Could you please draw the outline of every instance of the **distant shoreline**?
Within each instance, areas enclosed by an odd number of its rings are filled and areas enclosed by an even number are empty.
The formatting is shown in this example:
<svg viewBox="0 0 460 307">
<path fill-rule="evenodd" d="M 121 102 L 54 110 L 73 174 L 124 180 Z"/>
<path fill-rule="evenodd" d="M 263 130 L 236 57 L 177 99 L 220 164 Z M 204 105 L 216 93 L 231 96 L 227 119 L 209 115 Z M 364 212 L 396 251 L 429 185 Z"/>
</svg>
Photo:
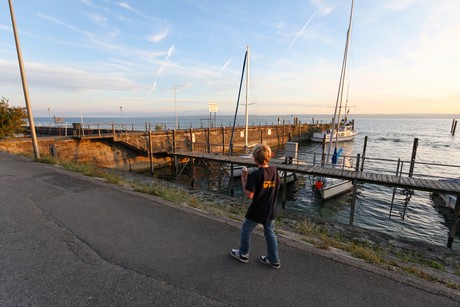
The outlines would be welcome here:
<svg viewBox="0 0 460 307">
<path fill-rule="evenodd" d="M 404 118 L 408 118 L 412 119 L 417 118 L 444 119 L 456 119 L 460 118 L 460 114 L 430 113 L 401 113 L 399 114 L 352 114 L 347 116 L 350 118 L 396 118 L 400 119 Z M 249 118 L 256 118 L 277 117 L 284 119 L 297 117 L 302 118 L 316 118 L 320 119 L 325 118 L 332 118 L 331 114 L 286 114 L 282 115 L 272 114 L 262 114 L 258 115 L 249 115 Z M 168 114 L 156 115 L 152 114 L 148 116 L 146 113 L 142 114 L 133 114 L 125 113 L 123 116 L 124 119 L 135 118 L 150 118 L 154 119 L 159 118 L 171 118 L 176 115 L 166 115 Z M 93 113 L 84 114 L 83 118 L 107 118 L 111 119 L 115 118 L 119 119 L 121 114 Z M 192 113 L 188 114 L 179 114 L 177 118 L 202 117 L 204 118 L 209 117 L 209 113 Z M 68 118 L 80 118 L 80 115 L 73 114 L 68 116 L 62 115 L 56 115 L 57 117 Z M 219 114 L 218 112 L 217 117 L 233 117 L 233 114 Z M 36 116 L 37 119 L 49 119 L 49 116 Z M 239 113 L 238 118 L 244 117 L 244 114 Z"/>
</svg>

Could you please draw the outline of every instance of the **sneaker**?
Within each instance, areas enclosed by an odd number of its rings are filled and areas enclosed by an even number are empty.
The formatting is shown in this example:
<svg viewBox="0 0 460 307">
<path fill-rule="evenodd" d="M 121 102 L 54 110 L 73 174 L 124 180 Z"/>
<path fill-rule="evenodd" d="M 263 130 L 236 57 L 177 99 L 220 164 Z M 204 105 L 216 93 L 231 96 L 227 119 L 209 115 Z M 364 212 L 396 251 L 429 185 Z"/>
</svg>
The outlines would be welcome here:
<svg viewBox="0 0 460 307">
<path fill-rule="evenodd" d="M 238 249 L 231 249 L 230 253 L 231 255 L 232 256 L 240 261 L 245 263 L 249 261 L 248 256 L 248 254 L 243 255 L 242 253 L 241 255 Z"/>
<path fill-rule="evenodd" d="M 267 256 L 260 256 L 259 258 L 260 262 L 262 262 L 264 264 L 271 266 L 271 267 L 276 269 L 280 268 L 280 263 L 272 263 L 269 261 Z"/>
</svg>

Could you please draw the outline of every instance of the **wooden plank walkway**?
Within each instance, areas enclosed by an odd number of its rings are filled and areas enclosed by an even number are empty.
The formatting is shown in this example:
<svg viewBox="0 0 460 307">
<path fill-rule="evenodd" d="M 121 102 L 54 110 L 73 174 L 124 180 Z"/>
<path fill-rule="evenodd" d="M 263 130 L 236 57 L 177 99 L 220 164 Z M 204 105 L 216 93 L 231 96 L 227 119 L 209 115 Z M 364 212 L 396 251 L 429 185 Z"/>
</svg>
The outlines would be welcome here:
<svg viewBox="0 0 460 307">
<path fill-rule="evenodd" d="M 437 180 L 429 179 L 402 177 L 365 171 L 355 171 L 343 170 L 340 168 L 336 168 L 296 164 L 285 164 L 272 159 L 270 164 L 275 166 L 280 170 L 290 171 L 307 175 L 320 176 L 350 180 L 356 179 L 358 182 L 375 184 L 408 189 L 419 190 L 444 194 L 451 194 L 460 195 L 460 185 L 452 183 L 441 183 Z M 256 165 L 252 158 L 248 158 L 233 156 L 192 152 L 177 152 L 172 154 L 178 157 L 210 160 L 223 163 L 233 163 L 239 165 L 253 166 Z"/>
</svg>

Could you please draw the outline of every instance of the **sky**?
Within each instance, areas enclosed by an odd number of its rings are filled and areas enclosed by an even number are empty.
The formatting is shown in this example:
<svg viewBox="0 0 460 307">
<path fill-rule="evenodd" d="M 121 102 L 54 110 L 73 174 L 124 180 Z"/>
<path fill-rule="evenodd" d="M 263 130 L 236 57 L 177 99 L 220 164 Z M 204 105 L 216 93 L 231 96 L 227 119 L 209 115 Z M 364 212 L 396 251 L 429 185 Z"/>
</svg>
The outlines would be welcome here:
<svg viewBox="0 0 460 307">
<path fill-rule="evenodd" d="M 217 104 L 217 114 L 235 114 L 245 53 L 249 47 L 249 78 L 244 78 L 240 100 L 239 114 L 245 110 L 246 94 L 249 113 L 259 115 L 332 114 L 336 104 L 352 0 L 250 0 L 217 1 L 213 0 L 12 0 L 33 115 L 66 117 L 89 116 L 140 116 L 144 117 L 209 114 L 209 103 Z M 356 0 L 347 61 L 345 92 L 351 114 L 382 114 L 429 113 L 460 114 L 460 0 Z M 8 1 L 1 0 L 0 8 L 0 96 L 9 99 L 10 106 L 25 106 L 25 102 Z"/>
</svg>

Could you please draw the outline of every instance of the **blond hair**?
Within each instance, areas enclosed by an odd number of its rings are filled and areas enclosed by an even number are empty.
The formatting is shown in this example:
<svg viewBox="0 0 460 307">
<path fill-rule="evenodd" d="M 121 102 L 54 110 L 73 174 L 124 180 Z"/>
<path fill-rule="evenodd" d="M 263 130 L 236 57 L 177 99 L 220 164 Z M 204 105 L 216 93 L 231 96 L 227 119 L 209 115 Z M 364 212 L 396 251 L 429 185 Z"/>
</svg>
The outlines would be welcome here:
<svg viewBox="0 0 460 307">
<path fill-rule="evenodd" d="M 264 142 L 255 147 L 253 151 L 253 155 L 254 159 L 257 163 L 261 165 L 265 165 L 269 163 L 269 162 L 272 157 L 272 152 L 270 147 Z"/>
</svg>

